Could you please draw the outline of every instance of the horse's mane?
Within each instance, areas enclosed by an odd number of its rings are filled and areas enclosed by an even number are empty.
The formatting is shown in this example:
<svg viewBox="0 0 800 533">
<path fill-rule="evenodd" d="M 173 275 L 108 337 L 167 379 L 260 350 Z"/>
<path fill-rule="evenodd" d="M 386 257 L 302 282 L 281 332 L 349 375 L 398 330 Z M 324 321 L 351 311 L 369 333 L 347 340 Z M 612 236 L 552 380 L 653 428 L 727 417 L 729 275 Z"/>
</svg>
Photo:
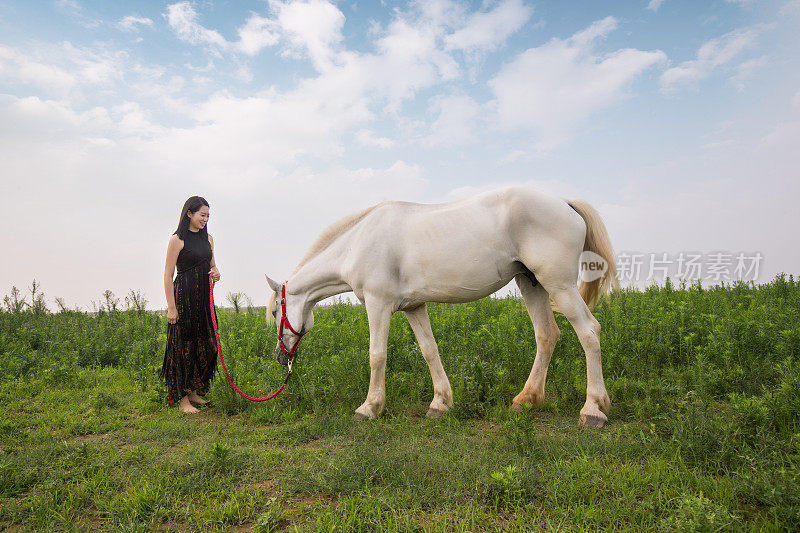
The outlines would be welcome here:
<svg viewBox="0 0 800 533">
<path fill-rule="evenodd" d="M 349 215 L 335 222 L 322 232 L 314 242 L 296 267 L 293 273 L 295 273 L 311 259 L 323 251 L 338 237 L 354 226 L 372 211 L 381 204 L 377 204 L 363 210 Z M 277 297 L 277 293 L 272 291 L 267 300 L 267 311 L 266 316 L 267 324 L 274 323 L 273 313 L 276 309 Z"/>
<path fill-rule="evenodd" d="M 376 204 L 361 211 L 348 215 L 332 224 L 320 234 L 300 261 L 293 272 L 294 274 L 309 261 L 330 246 L 333 241 L 338 237 L 354 226 L 372 211 L 381 204 Z"/>
</svg>

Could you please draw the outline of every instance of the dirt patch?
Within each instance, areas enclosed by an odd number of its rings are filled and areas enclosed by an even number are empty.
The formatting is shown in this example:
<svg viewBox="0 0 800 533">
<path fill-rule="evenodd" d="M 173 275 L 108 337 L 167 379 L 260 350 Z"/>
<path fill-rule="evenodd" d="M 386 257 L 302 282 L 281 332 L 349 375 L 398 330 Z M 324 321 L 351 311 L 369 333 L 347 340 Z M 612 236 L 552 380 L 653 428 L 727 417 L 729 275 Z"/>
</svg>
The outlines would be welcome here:
<svg viewBox="0 0 800 533">
<path fill-rule="evenodd" d="M 72 437 L 65 441 L 69 444 L 75 444 L 97 442 L 105 440 L 112 438 L 112 435 L 109 433 L 105 433 L 101 434 L 90 434 L 80 435 Z"/>
<path fill-rule="evenodd" d="M 279 492 L 277 488 L 278 485 L 276 481 L 271 479 L 260 481 L 248 486 L 256 489 L 265 490 L 271 492 Z"/>
<path fill-rule="evenodd" d="M 168 522 L 160 524 L 155 531 L 172 531 L 170 532 L 177 531 L 193 531 L 193 529 L 189 526 L 181 524 L 171 523 Z"/>
<path fill-rule="evenodd" d="M 483 431 L 496 431 L 503 426 L 502 424 L 485 420 L 469 420 L 469 426 L 475 429 Z"/>
<path fill-rule="evenodd" d="M 306 449 L 311 449 L 318 448 L 325 442 L 325 437 L 317 437 L 319 438 L 314 438 L 310 440 L 299 443 L 295 445 L 295 448 Z"/>
<path fill-rule="evenodd" d="M 103 527 L 108 525 L 108 522 L 105 521 L 98 517 L 90 517 L 85 520 L 84 523 L 90 530 L 94 531 L 98 531 L 104 528 Z"/>
<path fill-rule="evenodd" d="M 5 532 L 15 533 L 20 530 L 21 526 L 15 525 L 11 525 L 8 521 L 2 520 L 4 521 L 0 521 L 0 529 Z"/>
<path fill-rule="evenodd" d="M 323 494 L 316 494 L 314 495 L 301 495 L 298 500 L 298 503 L 301 505 L 311 506 L 316 505 L 333 505 L 338 501 L 334 498 Z"/>
<path fill-rule="evenodd" d="M 564 418 L 552 412 L 536 410 L 532 410 L 530 413 L 531 418 L 538 420 L 551 420 L 559 419 Z"/>
</svg>

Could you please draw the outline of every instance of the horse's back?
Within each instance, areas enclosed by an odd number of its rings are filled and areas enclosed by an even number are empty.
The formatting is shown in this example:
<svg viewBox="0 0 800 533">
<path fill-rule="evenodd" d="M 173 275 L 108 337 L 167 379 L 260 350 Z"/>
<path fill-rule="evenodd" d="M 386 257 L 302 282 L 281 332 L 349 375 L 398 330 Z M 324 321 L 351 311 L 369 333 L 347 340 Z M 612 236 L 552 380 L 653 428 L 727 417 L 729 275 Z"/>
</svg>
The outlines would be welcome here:
<svg viewBox="0 0 800 533">
<path fill-rule="evenodd" d="M 400 293 L 410 301 L 469 301 L 488 295 L 502 287 L 523 270 L 522 264 L 533 270 L 546 258 L 536 256 L 535 250 L 540 249 L 543 255 L 553 255 L 563 244 L 559 233 L 566 225 L 568 240 L 582 243 L 582 221 L 564 200 L 525 187 L 507 187 L 461 200 L 439 204 L 420 204 L 408 202 L 385 202 L 377 206 L 358 224 L 349 240 L 347 270 L 354 283 Z M 530 261 L 519 262 L 523 256 L 530 257 Z"/>
</svg>

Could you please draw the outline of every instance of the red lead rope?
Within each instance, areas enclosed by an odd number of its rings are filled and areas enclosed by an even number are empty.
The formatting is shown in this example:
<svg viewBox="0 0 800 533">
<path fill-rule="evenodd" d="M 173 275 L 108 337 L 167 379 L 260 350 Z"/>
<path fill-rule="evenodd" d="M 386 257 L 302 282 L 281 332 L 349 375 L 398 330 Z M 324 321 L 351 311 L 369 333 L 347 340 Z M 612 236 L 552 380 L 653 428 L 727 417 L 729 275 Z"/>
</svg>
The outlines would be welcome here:
<svg viewBox="0 0 800 533">
<path fill-rule="evenodd" d="M 292 372 L 291 357 L 289 361 L 289 369 L 286 377 L 278 390 L 266 397 L 257 398 L 247 395 L 238 388 L 231 379 L 228 374 L 222 354 L 216 319 L 213 292 L 215 282 L 214 282 L 212 273 L 209 273 L 210 303 L 211 314 L 219 358 L 226 378 L 231 387 L 244 398 L 256 402 L 266 401 L 274 398 L 283 390 L 290 377 Z M 294 348 L 296 351 L 297 345 Z"/>
</svg>

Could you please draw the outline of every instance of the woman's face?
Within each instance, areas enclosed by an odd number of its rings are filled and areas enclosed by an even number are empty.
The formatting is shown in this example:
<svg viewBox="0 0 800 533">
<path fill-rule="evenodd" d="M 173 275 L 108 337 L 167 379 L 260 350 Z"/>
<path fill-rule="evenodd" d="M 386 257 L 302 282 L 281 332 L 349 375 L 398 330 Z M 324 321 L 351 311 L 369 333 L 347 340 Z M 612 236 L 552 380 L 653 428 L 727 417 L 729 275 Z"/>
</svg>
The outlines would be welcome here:
<svg viewBox="0 0 800 533">
<path fill-rule="evenodd" d="M 209 207 L 204 205 L 200 209 L 193 213 L 191 211 L 187 211 L 187 215 L 190 220 L 190 226 L 193 231 L 198 231 L 205 227 L 208 222 L 209 216 Z"/>
</svg>

